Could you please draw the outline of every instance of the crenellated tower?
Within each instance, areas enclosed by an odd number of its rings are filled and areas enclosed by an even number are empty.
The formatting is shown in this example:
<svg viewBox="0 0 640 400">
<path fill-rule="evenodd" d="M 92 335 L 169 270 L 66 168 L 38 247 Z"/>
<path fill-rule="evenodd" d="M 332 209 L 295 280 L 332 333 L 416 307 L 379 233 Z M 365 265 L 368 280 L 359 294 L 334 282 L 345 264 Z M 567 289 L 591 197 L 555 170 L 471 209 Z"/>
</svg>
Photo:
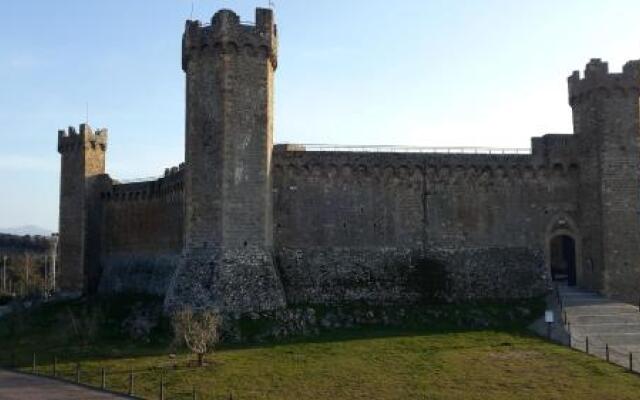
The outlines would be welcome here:
<svg viewBox="0 0 640 400">
<path fill-rule="evenodd" d="M 96 177 L 105 174 L 105 158 L 108 134 L 106 128 L 93 132 L 89 124 L 81 124 L 79 132 L 73 127 L 58 131 L 58 151 L 61 155 L 60 201 L 59 220 L 59 250 L 60 260 L 58 268 L 58 283 L 61 290 L 80 293 L 88 291 L 88 266 L 91 261 L 92 254 L 90 237 L 92 231 L 89 211 Z"/>
<path fill-rule="evenodd" d="M 213 307 L 225 312 L 241 312 L 274 309 L 285 305 L 284 294 L 272 257 L 273 246 L 271 161 L 273 132 L 273 108 L 274 74 L 277 64 L 277 32 L 272 10 L 258 8 L 255 24 L 241 23 L 238 15 L 229 10 L 221 10 L 214 15 L 210 26 L 204 26 L 198 21 L 187 21 L 183 41 L 182 67 L 186 75 L 186 114 L 185 239 L 184 262 L 179 268 L 167 298 L 167 307 L 188 303 L 198 307 Z"/>
<path fill-rule="evenodd" d="M 581 224 L 583 233 L 583 254 L 582 271 L 578 271 L 578 282 L 583 286 L 602 291 L 609 296 L 637 302 L 637 288 L 640 281 L 640 185 L 638 177 L 640 169 L 640 150 L 638 141 L 640 137 L 640 61 L 631 61 L 625 64 L 622 73 L 609 73 L 608 64 L 598 59 L 593 59 L 587 64 L 583 78 L 577 70 L 568 79 L 569 101 L 573 111 L 573 123 L 581 159 L 579 204 Z"/>
</svg>

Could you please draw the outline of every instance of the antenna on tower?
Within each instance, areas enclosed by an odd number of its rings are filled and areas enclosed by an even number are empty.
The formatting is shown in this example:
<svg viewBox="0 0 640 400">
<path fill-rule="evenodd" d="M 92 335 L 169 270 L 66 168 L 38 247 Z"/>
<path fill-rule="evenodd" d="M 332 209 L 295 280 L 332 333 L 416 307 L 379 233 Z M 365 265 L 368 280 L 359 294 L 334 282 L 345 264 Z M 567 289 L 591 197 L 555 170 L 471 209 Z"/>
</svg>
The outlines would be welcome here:
<svg viewBox="0 0 640 400">
<path fill-rule="evenodd" d="M 191 21 L 193 19 L 194 7 L 194 0 L 192 0 L 191 3 L 191 12 L 190 17 Z"/>
<path fill-rule="evenodd" d="M 268 0 L 268 8 L 273 9 L 275 8 L 275 4 L 274 1 L 270 0 Z"/>
<path fill-rule="evenodd" d="M 86 117 L 85 121 L 88 126 L 89 120 L 89 103 L 87 100 L 86 105 L 86 112 L 85 117 Z"/>
</svg>

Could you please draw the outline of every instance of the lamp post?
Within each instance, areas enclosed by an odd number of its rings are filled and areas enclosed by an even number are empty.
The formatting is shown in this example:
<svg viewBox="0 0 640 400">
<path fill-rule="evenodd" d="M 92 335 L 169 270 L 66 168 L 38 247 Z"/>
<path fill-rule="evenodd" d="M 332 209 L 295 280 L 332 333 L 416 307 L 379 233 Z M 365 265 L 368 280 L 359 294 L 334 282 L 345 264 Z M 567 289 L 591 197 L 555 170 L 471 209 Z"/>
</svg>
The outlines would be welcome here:
<svg viewBox="0 0 640 400">
<path fill-rule="evenodd" d="M 5 255 L 3 255 L 3 260 L 2 279 L 2 291 L 3 293 L 6 292 L 6 268 L 7 256 Z"/>
<path fill-rule="evenodd" d="M 554 314 L 552 310 L 546 310 L 545 313 L 545 321 L 547 325 L 547 335 L 548 339 L 551 339 L 552 325 L 554 321 Z"/>
<path fill-rule="evenodd" d="M 50 276 L 51 282 L 51 291 L 54 292 L 56 291 L 56 264 L 57 256 L 58 238 L 58 234 L 53 234 L 51 238 L 52 242 L 51 257 L 51 278 Z"/>
</svg>

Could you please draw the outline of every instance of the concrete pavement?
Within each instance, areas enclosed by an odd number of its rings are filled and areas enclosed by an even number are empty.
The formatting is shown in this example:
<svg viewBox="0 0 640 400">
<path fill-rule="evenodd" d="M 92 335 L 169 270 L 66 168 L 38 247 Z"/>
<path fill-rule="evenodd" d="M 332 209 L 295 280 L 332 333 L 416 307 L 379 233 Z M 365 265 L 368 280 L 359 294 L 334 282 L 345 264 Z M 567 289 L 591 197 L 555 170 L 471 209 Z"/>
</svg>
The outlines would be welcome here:
<svg viewBox="0 0 640 400">
<path fill-rule="evenodd" d="M 22 374 L 0 369 L 0 400 L 100 400 L 129 399 L 129 397 L 100 392 L 72 384 L 44 377 Z"/>
</svg>

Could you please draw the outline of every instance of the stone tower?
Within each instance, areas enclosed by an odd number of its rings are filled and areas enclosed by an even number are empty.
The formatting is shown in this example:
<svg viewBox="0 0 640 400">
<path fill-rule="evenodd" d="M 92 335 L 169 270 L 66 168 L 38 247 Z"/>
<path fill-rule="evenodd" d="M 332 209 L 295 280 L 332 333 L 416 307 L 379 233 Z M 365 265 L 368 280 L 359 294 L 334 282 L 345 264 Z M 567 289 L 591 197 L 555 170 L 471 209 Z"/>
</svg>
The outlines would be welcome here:
<svg viewBox="0 0 640 400">
<path fill-rule="evenodd" d="M 607 64 L 597 58 L 588 62 L 583 79 L 577 70 L 568 79 L 570 104 L 573 110 L 573 123 L 581 159 L 579 205 L 580 218 L 583 234 L 583 270 L 579 272 L 579 282 L 593 289 L 602 291 L 610 296 L 637 302 L 637 290 L 640 279 L 640 184 L 638 178 L 640 167 L 639 139 L 640 127 L 639 95 L 640 91 L 640 61 L 630 61 L 624 67 L 622 73 L 609 73 Z"/>
<path fill-rule="evenodd" d="M 59 273 L 58 278 L 59 288 L 64 291 L 78 293 L 88 290 L 87 277 L 87 267 L 91 252 L 89 238 L 91 233 L 89 212 L 95 178 L 105 173 L 105 157 L 107 142 L 107 129 L 98 130 L 94 133 L 88 124 L 81 124 L 79 134 L 73 126 L 66 131 L 62 130 L 58 131 L 58 150 L 61 156 L 60 210 L 59 215 L 59 252 L 60 260 L 58 269 Z"/>
<path fill-rule="evenodd" d="M 183 41 L 182 67 L 186 74 L 186 108 L 185 245 L 182 264 L 176 273 L 166 300 L 168 308 L 185 304 L 235 313 L 274 309 L 285 305 L 284 293 L 273 260 L 271 156 L 273 131 L 273 95 L 274 73 L 277 63 L 277 32 L 272 9 L 257 9 L 255 25 L 240 22 L 238 15 L 228 10 L 221 10 L 214 15 L 210 26 L 202 26 L 199 21 L 187 21 Z"/>
</svg>

